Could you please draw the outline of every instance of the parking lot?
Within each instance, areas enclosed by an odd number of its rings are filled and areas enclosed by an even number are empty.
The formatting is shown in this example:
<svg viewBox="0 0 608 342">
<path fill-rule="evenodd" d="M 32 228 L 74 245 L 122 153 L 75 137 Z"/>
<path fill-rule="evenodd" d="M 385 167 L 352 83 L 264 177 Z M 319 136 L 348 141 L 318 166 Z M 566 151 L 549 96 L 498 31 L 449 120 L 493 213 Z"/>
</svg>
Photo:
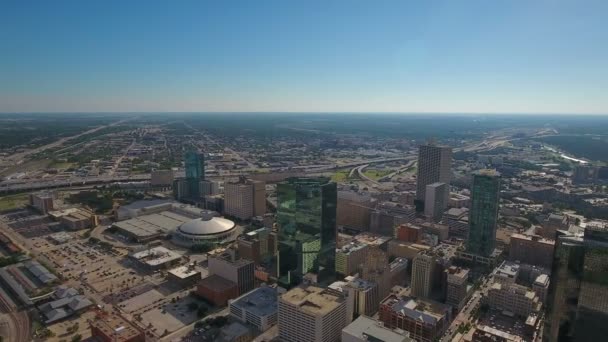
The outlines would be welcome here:
<svg viewBox="0 0 608 342">
<path fill-rule="evenodd" d="M 179 329 L 193 322 L 197 319 L 197 311 L 189 309 L 189 304 L 194 303 L 198 305 L 202 304 L 199 300 L 189 295 L 189 290 L 184 290 L 167 293 L 167 289 L 162 286 L 158 289 L 153 289 L 126 300 L 118 304 L 119 308 L 130 315 L 144 327 L 149 327 L 149 330 L 158 336 L 162 336 L 165 332 L 169 333 Z"/>
<path fill-rule="evenodd" d="M 60 245 L 55 245 L 44 239 L 33 239 L 33 245 L 51 261 L 53 268 L 67 280 L 77 283 L 80 287 L 84 287 L 99 293 L 106 303 L 115 302 L 114 295 L 119 295 L 146 282 L 143 274 L 139 274 L 133 269 L 126 267 L 121 261 L 127 252 L 119 250 L 106 248 L 86 242 L 86 240 L 73 240 Z"/>
<path fill-rule="evenodd" d="M 30 209 L 22 209 L 3 214 L 0 218 L 3 222 L 14 231 L 26 238 L 33 238 L 47 235 L 59 230 L 59 224 L 48 217 L 40 214 Z"/>
<path fill-rule="evenodd" d="M 514 335 L 519 336 L 526 339 L 525 324 L 525 320 L 519 318 L 505 315 L 497 310 L 487 310 L 489 311 L 480 317 L 478 324 L 485 325 L 508 333 Z"/>
</svg>

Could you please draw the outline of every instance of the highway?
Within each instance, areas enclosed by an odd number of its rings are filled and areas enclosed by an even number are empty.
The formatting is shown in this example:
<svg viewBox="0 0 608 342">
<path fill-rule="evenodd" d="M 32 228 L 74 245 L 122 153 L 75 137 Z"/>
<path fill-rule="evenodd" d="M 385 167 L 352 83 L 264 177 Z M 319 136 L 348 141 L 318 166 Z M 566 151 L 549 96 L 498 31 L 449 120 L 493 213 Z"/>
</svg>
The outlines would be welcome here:
<svg viewBox="0 0 608 342">
<path fill-rule="evenodd" d="M 138 174 L 136 175 L 122 176 L 112 175 L 77 177 L 73 177 L 68 179 L 56 180 L 40 180 L 38 181 L 14 179 L 0 182 L 0 194 L 5 193 L 34 191 L 36 190 L 58 188 L 66 188 L 91 185 L 89 186 L 119 182 L 129 182 L 150 181 L 151 174 Z M 320 172 L 369 164 L 387 162 L 393 161 L 406 160 L 403 156 L 402 158 L 384 158 L 348 163 L 340 165 L 326 165 L 314 169 L 314 172 Z M 247 174 L 247 172 L 239 171 L 234 173 L 223 174 L 219 177 L 235 177 L 241 175 Z M 183 171 L 176 173 L 176 178 L 183 177 Z"/>
</svg>

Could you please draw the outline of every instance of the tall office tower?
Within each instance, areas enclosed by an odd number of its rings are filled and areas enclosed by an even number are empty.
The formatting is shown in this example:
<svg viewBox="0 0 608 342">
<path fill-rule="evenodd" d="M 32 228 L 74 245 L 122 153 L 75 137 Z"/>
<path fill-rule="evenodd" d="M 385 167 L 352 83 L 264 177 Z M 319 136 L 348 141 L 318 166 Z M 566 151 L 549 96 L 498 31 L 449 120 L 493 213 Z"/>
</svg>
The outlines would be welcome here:
<svg viewBox="0 0 608 342">
<path fill-rule="evenodd" d="M 277 275 L 281 285 L 289 287 L 300 283 L 304 275 L 308 273 L 315 273 L 319 284 L 329 284 L 335 277 L 336 221 L 337 190 L 336 183 L 330 182 L 328 178 L 321 177 L 317 178 L 290 178 L 277 185 L 277 207 L 276 222 L 278 229 L 278 246 Z"/>
<path fill-rule="evenodd" d="M 240 177 L 238 181 L 225 183 L 224 188 L 224 210 L 225 214 L 233 216 L 243 220 L 250 219 L 255 216 L 261 216 L 265 214 L 266 210 L 266 197 L 265 182 L 259 181 L 249 180 L 244 177 Z"/>
<path fill-rule="evenodd" d="M 430 295 L 433 288 L 433 281 L 435 270 L 436 262 L 433 256 L 424 253 L 420 253 L 413 259 L 412 274 L 411 292 L 413 296 L 428 298 Z"/>
<path fill-rule="evenodd" d="M 547 308 L 543 341 L 604 341 L 608 333 L 608 279 L 608 226 L 601 227 L 587 225 L 583 236 L 568 235 L 562 231 L 558 231 L 551 276 L 547 298 Z"/>
<path fill-rule="evenodd" d="M 187 151 L 185 155 L 185 171 L 186 181 L 190 198 L 194 199 L 198 199 L 202 197 L 200 191 L 200 181 L 204 179 L 204 155 L 195 151 Z"/>
<path fill-rule="evenodd" d="M 417 178 L 416 201 L 424 203 L 426 194 L 426 186 L 430 184 L 438 182 L 445 183 L 447 186 L 444 196 L 444 202 L 448 204 L 449 194 L 449 186 L 451 179 L 451 172 L 452 150 L 450 147 L 442 146 L 438 146 L 431 144 L 426 144 L 419 147 Z"/>
<path fill-rule="evenodd" d="M 494 170 L 481 170 L 473 174 L 473 178 L 471 192 L 471 207 L 469 213 L 469 228 L 467 246 L 467 251 L 470 253 L 483 256 L 490 256 L 494 250 L 495 246 L 496 232 L 499 207 L 500 181 L 500 174 Z"/>
<path fill-rule="evenodd" d="M 317 341 L 336 342 L 340 341 L 341 331 L 350 321 L 347 316 L 347 304 L 345 299 L 339 291 L 312 286 L 306 287 L 296 287 L 280 296 L 278 306 L 278 322 L 279 338 L 283 341 L 313 342 Z"/>
<path fill-rule="evenodd" d="M 439 222 L 443 215 L 443 213 L 447 207 L 447 202 L 445 197 L 445 193 L 449 191 L 449 186 L 444 183 L 436 182 L 426 186 L 424 214 L 434 222 Z"/>
</svg>

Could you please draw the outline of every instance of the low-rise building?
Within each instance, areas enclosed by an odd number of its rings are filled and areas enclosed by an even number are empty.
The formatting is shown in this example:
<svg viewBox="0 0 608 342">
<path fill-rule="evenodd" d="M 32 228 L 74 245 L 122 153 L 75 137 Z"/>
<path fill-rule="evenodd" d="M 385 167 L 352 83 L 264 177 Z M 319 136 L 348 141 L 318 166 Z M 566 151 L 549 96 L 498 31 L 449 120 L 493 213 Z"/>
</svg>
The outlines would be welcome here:
<svg viewBox="0 0 608 342">
<path fill-rule="evenodd" d="M 53 300 L 45 303 L 38 307 L 45 319 L 45 324 L 51 324 L 71 316 L 82 312 L 93 306 L 93 302 L 91 301 L 73 288 L 61 287 L 56 291 L 55 291 Z"/>
<path fill-rule="evenodd" d="M 137 251 L 135 251 L 130 254 L 130 258 L 136 261 L 141 265 L 146 268 L 153 269 L 169 268 L 177 264 L 181 261 L 182 257 L 180 254 L 161 246 L 151 248 L 144 249 Z"/>
<path fill-rule="evenodd" d="M 380 322 L 366 316 L 359 316 L 356 320 L 351 323 L 342 330 L 342 342 L 369 342 L 373 341 L 392 342 L 414 342 L 414 340 L 410 338 L 408 333 L 400 329 L 390 329 L 386 327 Z"/>
<path fill-rule="evenodd" d="M 98 316 L 95 320 L 91 321 L 91 333 L 93 338 L 105 342 L 145 342 L 145 336 L 144 332 L 128 321 L 121 316 L 114 314 L 104 314 Z"/>
<path fill-rule="evenodd" d="M 533 313 L 537 313 L 541 307 L 541 301 L 535 293 L 524 286 L 516 284 L 500 283 L 496 282 L 491 285 L 488 291 L 486 302 L 490 307 L 503 311 L 507 311 L 525 318 L 526 317 Z"/>
<path fill-rule="evenodd" d="M 398 241 L 399 240 L 391 240 L 388 245 L 388 252 L 389 256 L 406 258 L 410 260 L 414 259 L 416 255 L 424 251 L 432 249 L 431 247 L 426 245 L 414 243 Z"/>
<path fill-rule="evenodd" d="M 398 297 L 394 295 L 390 295 L 381 302 L 379 312 L 379 318 L 387 328 L 393 329 L 397 328 L 408 332 L 411 338 L 417 341 L 424 342 L 429 342 L 434 341 L 443 335 L 450 323 L 452 307 L 432 301 L 418 298 L 404 297 Z"/>
<path fill-rule="evenodd" d="M 416 243 L 420 241 L 422 233 L 422 227 L 412 224 L 401 224 L 395 228 L 395 238 L 400 241 L 407 242 Z"/>
<path fill-rule="evenodd" d="M 196 294 L 217 306 L 222 307 L 226 306 L 229 300 L 238 297 L 238 288 L 235 283 L 218 275 L 210 275 L 199 282 L 196 290 Z"/>
<path fill-rule="evenodd" d="M 194 264 L 188 264 L 190 265 L 185 265 L 174 268 L 167 271 L 167 280 L 173 283 L 179 284 L 184 287 L 193 285 L 197 283 L 201 280 L 201 271 L 195 269 Z"/>
<path fill-rule="evenodd" d="M 264 332 L 277 323 L 278 311 L 278 296 L 276 288 L 263 285 L 231 301 L 230 302 L 230 315 L 235 318 L 244 323 L 250 324 L 256 328 L 259 332 Z"/>
</svg>

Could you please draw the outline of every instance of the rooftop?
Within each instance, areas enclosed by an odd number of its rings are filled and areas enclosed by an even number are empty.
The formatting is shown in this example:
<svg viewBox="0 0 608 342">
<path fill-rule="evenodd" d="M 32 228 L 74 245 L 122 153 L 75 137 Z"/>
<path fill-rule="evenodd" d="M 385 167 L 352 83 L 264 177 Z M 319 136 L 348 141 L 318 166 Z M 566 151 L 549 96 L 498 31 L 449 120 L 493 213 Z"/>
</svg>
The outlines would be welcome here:
<svg viewBox="0 0 608 342">
<path fill-rule="evenodd" d="M 216 275 L 211 275 L 205 278 L 200 281 L 199 286 L 203 286 L 210 289 L 214 291 L 222 291 L 233 287 L 237 287 L 235 283 L 220 276 Z"/>
<path fill-rule="evenodd" d="M 266 286 L 262 286 L 251 291 L 235 299 L 231 304 L 232 305 L 252 313 L 256 316 L 267 316 L 276 312 L 277 310 L 277 303 L 278 297 L 276 288 Z"/>
<path fill-rule="evenodd" d="M 475 171 L 474 174 L 477 175 L 485 176 L 494 177 L 500 176 L 500 173 L 494 169 L 483 169 L 481 170 Z"/>
<path fill-rule="evenodd" d="M 173 203 L 176 201 L 164 199 L 152 199 L 150 200 L 144 200 L 136 201 L 130 204 L 121 206 L 120 208 L 135 210 L 154 207 L 159 205 L 163 205 Z"/>
<path fill-rule="evenodd" d="M 381 245 L 392 239 L 392 237 L 384 236 L 367 232 L 363 232 L 363 233 L 358 234 L 353 237 L 353 240 L 370 246 L 376 246 Z"/>
<path fill-rule="evenodd" d="M 181 279 L 183 279 L 187 278 L 196 274 L 200 274 L 201 272 L 196 270 L 195 268 L 190 265 L 183 265 L 170 270 L 167 272 Z"/>
<path fill-rule="evenodd" d="M 281 301 L 297 306 L 303 311 L 305 311 L 313 315 L 322 315 L 332 311 L 342 304 L 344 302 L 344 298 L 333 291 L 314 286 L 309 286 L 305 287 L 297 287 L 292 289 L 281 296 Z"/>
<path fill-rule="evenodd" d="M 169 211 L 163 211 L 163 212 L 147 215 L 140 216 L 136 218 L 126 220 L 114 223 L 114 226 L 130 233 L 138 237 L 146 237 L 158 234 L 165 234 L 175 229 L 179 226 L 187 222 L 193 220 L 189 217 Z"/>
<path fill-rule="evenodd" d="M 178 227 L 178 231 L 183 234 L 190 235 L 210 235 L 219 234 L 230 231 L 235 227 L 235 223 L 232 221 L 224 218 L 216 217 L 205 216 L 205 217 L 195 219 L 187 222 Z"/>
<path fill-rule="evenodd" d="M 103 332 L 103 334 L 109 337 L 113 338 L 113 340 L 118 342 L 123 341 L 129 341 L 134 337 L 143 333 L 134 327 L 131 323 L 124 319 L 120 316 L 116 315 L 110 315 L 108 316 L 103 316 L 99 317 L 91 323 L 94 326 L 99 330 Z"/>
<path fill-rule="evenodd" d="M 515 278 L 519 272 L 520 268 L 519 264 L 508 261 L 504 261 L 500 266 L 496 268 L 495 273 L 496 275 L 500 275 L 505 276 L 511 278 Z"/>
<path fill-rule="evenodd" d="M 546 286 L 549 284 L 549 276 L 545 274 L 541 274 L 535 279 L 534 283 L 535 285 Z"/>
<path fill-rule="evenodd" d="M 404 342 L 415 341 L 408 337 L 406 332 L 399 330 L 394 330 L 384 327 L 382 323 L 366 316 L 359 316 L 356 320 L 351 323 L 342 330 L 344 333 L 367 340 L 372 341 L 395 342 Z"/>
<path fill-rule="evenodd" d="M 419 298 L 403 297 L 400 298 L 394 295 L 391 295 L 384 300 L 380 305 L 389 305 L 393 311 L 417 321 L 421 321 L 425 324 L 429 324 L 434 325 L 443 318 L 450 312 L 451 308 L 446 305 Z"/>
<path fill-rule="evenodd" d="M 149 265 L 150 266 L 156 266 L 178 259 L 182 257 L 181 255 L 162 246 L 158 246 L 149 249 L 145 249 L 135 253 L 131 254 L 131 257 L 136 259 Z"/>
<path fill-rule="evenodd" d="M 340 248 L 337 248 L 336 251 L 347 255 L 355 251 L 361 250 L 362 249 L 368 247 L 368 245 L 354 241 L 353 241 Z"/>
<path fill-rule="evenodd" d="M 511 235 L 511 239 L 518 239 L 523 240 L 534 241 L 545 244 L 550 245 L 554 245 L 555 241 L 554 240 L 546 239 L 537 235 L 532 235 L 517 233 L 515 233 Z"/>
</svg>

